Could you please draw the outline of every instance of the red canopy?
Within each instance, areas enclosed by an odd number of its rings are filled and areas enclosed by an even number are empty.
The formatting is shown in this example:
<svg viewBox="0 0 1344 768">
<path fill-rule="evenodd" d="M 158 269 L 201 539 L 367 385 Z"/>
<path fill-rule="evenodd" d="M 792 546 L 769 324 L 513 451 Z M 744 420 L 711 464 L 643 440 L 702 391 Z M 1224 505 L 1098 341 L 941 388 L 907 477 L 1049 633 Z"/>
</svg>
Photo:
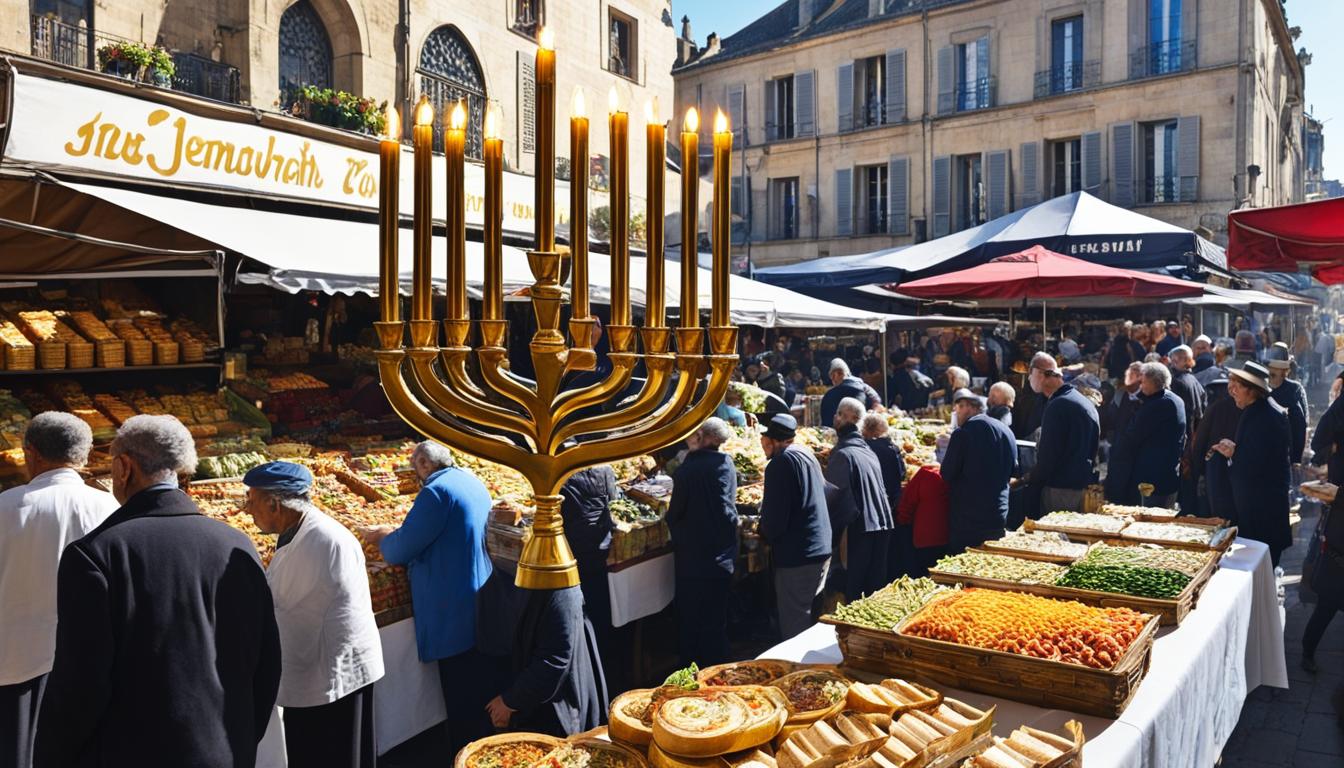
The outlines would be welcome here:
<svg viewBox="0 0 1344 768">
<path fill-rule="evenodd" d="M 1099 265 L 1050 251 L 1040 246 L 1034 246 L 1024 251 L 995 258 L 978 266 L 938 276 L 903 283 L 894 289 L 902 294 L 925 298 L 1001 299 L 1032 298 L 1039 299 L 1070 298 L 1096 295 L 1151 298 L 1172 298 L 1203 294 L 1202 286 L 1169 277 Z"/>
<path fill-rule="evenodd" d="M 1313 265 L 1312 274 L 1326 284 L 1344 283 L 1344 197 L 1277 207 L 1237 210 L 1228 215 L 1229 245 L 1227 250 L 1230 266 L 1236 269 L 1295 272 L 1300 264 Z"/>
</svg>

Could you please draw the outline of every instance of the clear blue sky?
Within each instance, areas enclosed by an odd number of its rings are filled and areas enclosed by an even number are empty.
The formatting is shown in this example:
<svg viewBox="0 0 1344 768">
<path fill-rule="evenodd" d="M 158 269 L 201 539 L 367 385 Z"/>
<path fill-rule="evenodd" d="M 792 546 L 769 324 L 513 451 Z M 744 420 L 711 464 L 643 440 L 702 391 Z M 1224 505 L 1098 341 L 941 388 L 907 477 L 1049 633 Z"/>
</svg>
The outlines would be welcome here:
<svg viewBox="0 0 1344 768">
<path fill-rule="evenodd" d="M 1303 32 L 1296 45 L 1313 53 L 1313 62 L 1307 69 L 1306 101 L 1308 109 L 1319 119 L 1325 122 L 1325 178 L 1344 178 L 1344 48 L 1339 37 L 1344 28 L 1344 0 L 1290 0 L 1286 3 L 1289 25 L 1302 27 Z M 732 33 L 779 4 L 783 0 L 673 0 L 673 16 L 679 31 L 681 15 L 690 15 L 694 36 L 701 45 L 710 32 L 717 32 L 722 37 Z"/>
</svg>

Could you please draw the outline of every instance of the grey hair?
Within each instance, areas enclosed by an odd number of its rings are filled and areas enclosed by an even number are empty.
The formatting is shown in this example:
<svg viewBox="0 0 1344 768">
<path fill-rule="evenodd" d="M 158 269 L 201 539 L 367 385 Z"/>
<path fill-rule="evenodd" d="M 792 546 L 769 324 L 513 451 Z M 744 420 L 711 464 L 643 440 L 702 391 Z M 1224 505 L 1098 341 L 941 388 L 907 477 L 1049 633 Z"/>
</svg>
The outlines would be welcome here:
<svg viewBox="0 0 1344 768">
<path fill-rule="evenodd" d="M 1175 347 L 1168 352 L 1169 359 L 1173 362 L 1181 362 L 1193 359 L 1194 354 L 1192 348 L 1186 345 L 1180 345 Z"/>
<path fill-rule="evenodd" d="M 863 417 L 866 411 L 865 404 L 855 398 L 849 397 L 845 397 L 837 404 L 836 415 L 844 424 L 858 424 Z"/>
<path fill-rule="evenodd" d="M 828 372 L 842 371 L 845 376 L 851 376 L 851 371 L 847 363 L 842 358 L 835 358 L 830 362 Z"/>
<path fill-rule="evenodd" d="M 1127 320 L 1123 322 L 1123 327 L 1125 330 L 1129 330 L 1133 328 L 1134 324 L 1132 320 Z"/>
<path fill-rule="evenodd" d="M 1137 372 L 1141 374 L 1144 363 L 1139 361 L 1133 361 L 1127 366 L 1126 371 L 1133 371 Z"/>
<path fill-rule="evenodd" d="M 1036 352 L 1033 356 L 1030 363 L 1030 368 L 1037 368 L 1047 375 L 1062 376 L 1055 358 L 1047 352 Z"/>
<path fill-rule="evenodd" d="M 709 417 L 700 427 L 697 432 L 701 442 L 701 446 L 717 448 L 730 439 L 733 433 L 730 427 L 723 419 L 716 417 Z"/>
<path fill-rule="evenodd" d="M 197 465 L 197 455 L 194 441 L 188 429 L 176 418 L 170 415 L 137 415 L 126 420 L 119 429 L 110 450 L 112 456 L 123 454 L 130 456 L 145 475 L 154 480 L 175 482 L 178 475 L 193 475 Z"/>
<path fill-rule="evenodd" d="M 1016 391 L 1011 384 L 1003 381 L 999 381 L 991 385 L 989 389 L 989 394 L 999 393 L 1003 395 L 1006 405 L 1011 406 L 1015 403 Z"/>
<path fill-rule="evenodd" d="M 950 366 L 946 372 L 951 379 L 953 388 L 961 388 L 970 386 L 970 373 L 963 368 L 956 366 Z"/>
<path fill-rule="evenodd" d="M 55 411 L 47 411 L 36 415 L 29 422 L 24 433 L 23 443 L 44 460 L 74 466 L 84 466 L 92 447 L 92 431 L 87 423 L 73 414 Z"/>
<path fill-rule="evenodd" d="M 1169 387 L 1171 382 L 1171 374 L 1169 369 L 1165 366 L 1156 362 L 1147 362 L 1142 365 L 1141 371 L 1142 377 L 1156 384 L 1161 388 L 1165 389 Z"/>
<path fill-rule="evenodd" d="M 1156 352 L 1150 352 L 1145 356 L 1144 363 L 1153 363 L 1160 362 L 1161 358 L 1160 354 Z"/>
<path fill-rule="evenodd" d="M 880 438 L 888 435 L 890 431 L 890 426 L 887 419 L 883 414 L 875 412 L 869 412 L 861 419 L 861 432 L 864 437 L 869 438 Z"/>
<path fill-rule="evenodd" d="M 423 457 L 433 466 L 440 469 L 454 467 L 456 463 L 450 450 L 441 444 L 431 440 L 425 440 L 416 445 L 412 452 L 411 461 L 415 461 L 417 457 Z"/>
</svg>

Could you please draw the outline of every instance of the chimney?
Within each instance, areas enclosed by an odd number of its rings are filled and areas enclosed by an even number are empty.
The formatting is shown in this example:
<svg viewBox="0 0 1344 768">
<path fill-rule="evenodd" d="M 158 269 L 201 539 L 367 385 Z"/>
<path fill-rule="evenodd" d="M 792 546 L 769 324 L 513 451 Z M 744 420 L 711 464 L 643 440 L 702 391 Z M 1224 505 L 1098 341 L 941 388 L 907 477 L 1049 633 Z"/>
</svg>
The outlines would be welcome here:
<svg viewBox="0 0 1344 768">
<path fill-rule="evenodd" d="M 706 46 L 701 56 L 706 57 L 712 56 L 718 53 L 720 49 L 720 39 L 717 33 L 710 33 L 707 38 Z"/>
<path fill-rule="evenodd" d="M 677 47 L 676 66 L 680 66 L 688 63 L 697 57 L 697 47 L 692 35 L 690 22 L 688 16 L 683 16 L 681 36 L 677 39 Z"/>
<path fill-rule="evenodd" d="M 810 24 L 813 18 L 816 4 L 817 5 L 821 0 L 798 0 L 798 21 L 796 29 L 801 29 Z"/>
</svg>

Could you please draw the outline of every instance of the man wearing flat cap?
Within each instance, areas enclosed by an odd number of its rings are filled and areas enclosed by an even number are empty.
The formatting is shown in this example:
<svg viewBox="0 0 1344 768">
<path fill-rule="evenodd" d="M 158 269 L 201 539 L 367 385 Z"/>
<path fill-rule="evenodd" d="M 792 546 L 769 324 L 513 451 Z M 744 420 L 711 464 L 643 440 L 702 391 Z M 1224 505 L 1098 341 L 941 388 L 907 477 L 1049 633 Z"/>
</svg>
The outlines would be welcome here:
<svg viewBox="0 0 1344 768">
<path fill-rule="evenodd" d="M 278 535 L 275 552 L 266 570 L 281 641 L 281 676 L 277 702 L 283 709 L 283 725 L 289 766 L 375 768 L 377 755 L 373 723 L 373 683 L 384 675 L 381 645 L 371 605 L 363 549 L 353 533 L 314 506 L 309 495 L 313 477 L 307 467 L 277 460 L 251 469 L 242 479 L 247 488 L 246 509 L 263 533 Z"/>
<path fill-rule="evenodd" d="M 1009 503 L 1009 481 L 1017 468 L 1017 446 L 1015 436 L 1000 421 L 984 415 L 985 401 L 964 387 L 953 394 L 954 409 L 960 426 L 952 433 L 941 467 L 941 475 L 948 488 L 948 552 L 955 555 L 967 548 L 1004 535 Z"/>
<path fill-rule="evenodd" d="M 1270 397 L 1287 411 L 1291 442 L 1290 460 L 1294 463 L 1300 463 L 1306 444 L 1307 414 L 1308 405 L 1304 387 L 1297 381 L 1288 378 L 1293 362 L 1287 344 L 1278 341 L 1269 351 L 1267 365 L 1269 373 Z"/>
<path fill-rule="evenodd" d="M 1288 492 L 1291 478 L 1289 458 L 1290 442 L 1287 412 L 1270 397 L 1269 371 L 1255 361 L 1246 361 L 1243 366 L 1229 371 L 1228 393 L 1242 412 L 1234 440 L 1221 440 L 1210 449 L 1225 457 L 1229 466 L 1230 495 L 1235 511 L 1235 522 L 1241 536 L 1263 542 L 1269 547 L 1273 564 L 1278 567 L 1281 554 L 1291 543 L 1288 502 Z"/>
<path fill-rule="evenodd" d="M 831 556 L 831 530 L 826 499 L 826 484 L 819 462 L 808 448 L 794 442 L 797 427 L 796 420 L 788 414 L 776 414 L 761 430 L 761 444 L 768 461 L 765 473 L 760 525 L 761 534 L 771 546 L 781 634 L 786 640 L 811 626 L 814 605 L 824 586 Z"/>
</svg>

